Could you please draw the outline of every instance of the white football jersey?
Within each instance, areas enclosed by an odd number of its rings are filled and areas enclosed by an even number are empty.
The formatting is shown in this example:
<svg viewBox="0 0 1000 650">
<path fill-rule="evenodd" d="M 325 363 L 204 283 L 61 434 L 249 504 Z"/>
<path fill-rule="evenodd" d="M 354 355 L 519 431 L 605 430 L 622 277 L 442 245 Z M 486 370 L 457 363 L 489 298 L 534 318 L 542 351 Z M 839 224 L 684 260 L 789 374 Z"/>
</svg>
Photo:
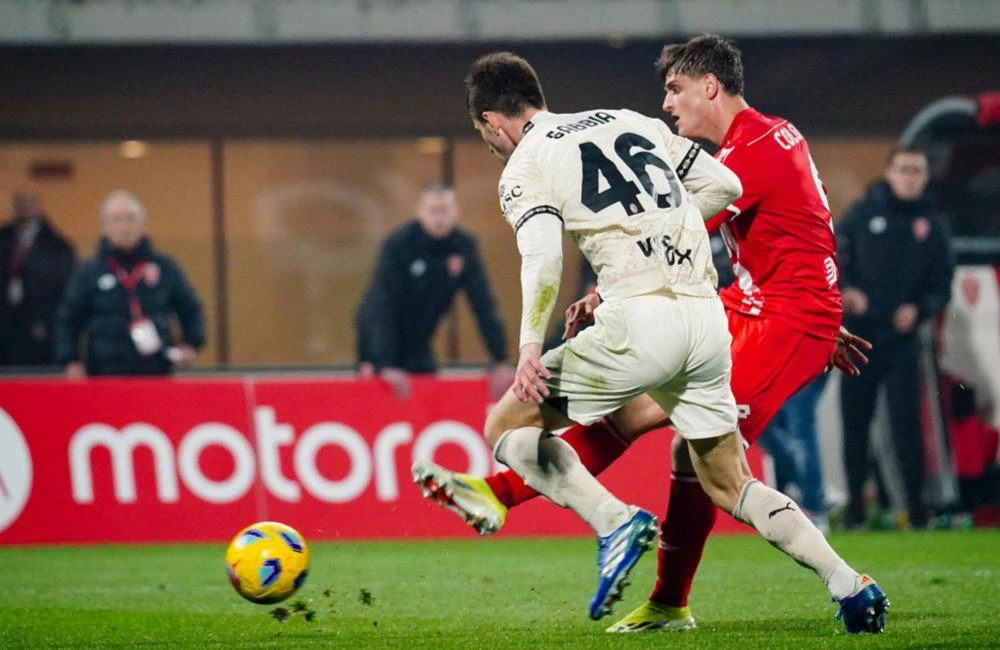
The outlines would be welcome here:
<svg viewBox="0 0 1000 650">
<path fill-rule="evenodd" d="M 503 216 L 516 230 L 531 219 L 545 214 L 560 218 L 565 232 L 575 241 L 598 275 L 598 286 L 604 300 L 661 292 L 700 297 L 715 297 L 717 281 L 708 236 L 701 212 L 692 204 L 682 182 L 698 153 L 700 146 L 671 132 L 663 122 L 632 111 L 599 109 L 573 114 L 537 113 L 525 127 L 526 132 L 504 168 L 498 188 Z"/>
</svg>

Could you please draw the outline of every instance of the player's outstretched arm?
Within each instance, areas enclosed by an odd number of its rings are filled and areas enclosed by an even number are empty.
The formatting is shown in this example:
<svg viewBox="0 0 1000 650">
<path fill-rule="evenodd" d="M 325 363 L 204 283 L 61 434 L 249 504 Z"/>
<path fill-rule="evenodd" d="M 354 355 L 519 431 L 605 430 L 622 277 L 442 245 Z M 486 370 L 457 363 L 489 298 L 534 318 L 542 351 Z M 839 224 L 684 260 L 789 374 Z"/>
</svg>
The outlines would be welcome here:
<svg viewBox="0 0 1000 650">
<path fill-rule="evenodd" d="M 539 353 L 558 294 L 561 279 L 563 258 L 562 247 L 562 226 L 557 216 L 550 214 L 541 214 L 523 223 L 517 231 L 518 248 L 522 257 L 521 272 L 522 296 L 522 320 L 519 346 L 521 350 L 538 348 Z M 539 390 L 528 395 L 538 401 L 544 394 Z M 519 363 L 517 380 L 521 379 L 522 370 L 531 371 L 530 367 L 523 370 Z M 536 358 L 532 358 L 533 365 L 541 365 Z M 518 394 L 522 401 L 526 401 L 524 395 Z M 524 382 L 516 381 L 516 386 Z"/>
</svg>

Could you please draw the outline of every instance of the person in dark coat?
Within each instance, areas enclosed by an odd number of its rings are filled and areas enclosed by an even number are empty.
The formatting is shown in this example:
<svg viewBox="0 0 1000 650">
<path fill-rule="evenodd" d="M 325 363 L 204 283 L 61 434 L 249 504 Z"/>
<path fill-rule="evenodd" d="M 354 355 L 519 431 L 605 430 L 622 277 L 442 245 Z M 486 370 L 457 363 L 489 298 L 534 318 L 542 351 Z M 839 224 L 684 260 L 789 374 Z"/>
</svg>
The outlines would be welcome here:
<svg viewBox="0 0 1000 650">
<path fill-rule="evenodd" d="M 869 467 L 869 432 L 879 386 L 885 384 L 896 454 L 904 482 L 910 521 L 916 528 L 926 524 L 927 518 L 922 499 L 925 469 L 920 418 L 920 342 L 916 331 L 921 322 L 938 317 L 950 300 L 954 264 L 950 234 L 944 218 L 936 211 L 926 193 L 929 176 L 927 156 L 919 150 L 901 149 L 892 153 L 883 180 L 875 184 L 850 210 L 837 226 L 845 324 L 852 332 L 873 342 L 870 365 L 860 377 L 845 377 L 842 387 L 842 413 L 844 429 L 844 454 L 849 493 L 846 525 L 857 526 L 864 520 L 863 490 Z"/>
<path fill-rule="evenodd" d="M 13 195 L 13 217 L 9 223 L 0 228 L 0 288 L 4 292 L 0 298 L 0 366 L 30 366 L 49 365 L 53 363 L 53 333 L 56 309 L 75 264 L 74 248 L 51 224 L 45 212 L 38 192 L 32 187 L 24 186 L 16 189 Z"/>
<path fill-rule="evenodd" d="M 56 360 L 66 366 L 67 376 L 77 378 L 89 375 L 167 375 L 175 366 L 186 367 L 193 363 L 197 350 L 204 344 L 205 328 L 201 304 L 182 270 L 172 258 L 156 251 L 146 233 L 146 210 L 136 197 L 119 189 L 108 196 L 101 208 L 103 236 L 94 258 L 82 264 L 72 276 L 57 314 L 56 337 Z M 175 314 L 180 324 L 182 339 L 175 344 L 171 332 L 171 318 Z M 83 362 L 79 353 L 80 337 L 85 331 L 87 335 L 87 353 Z"/>
<path fill-rule="evenodd" d="M 472 235 L 456 226 L 459 210 L 453 189 L 443 184 L 432 184 L 425 188 L 418 202 L 415 219 L 392 232 L 386 240 L 378 257 L 371 282 L 356 312 L 359 369 L 363 375 L 377 373 L 390 384 L 398 395 L 405 397 L 410 393 L 409 377 L 410 373 L 435 373 L 438 365 L 430 344 L 442 316 L 449 310 L 458 291 L 464 291 L 469 300 L 484 342 L 494 363 L 490 376 L 491 391 L 495 396 L 510 387 L 514 371 L 507 362 L 507 338 L 475 239 Z"/>
</svg>

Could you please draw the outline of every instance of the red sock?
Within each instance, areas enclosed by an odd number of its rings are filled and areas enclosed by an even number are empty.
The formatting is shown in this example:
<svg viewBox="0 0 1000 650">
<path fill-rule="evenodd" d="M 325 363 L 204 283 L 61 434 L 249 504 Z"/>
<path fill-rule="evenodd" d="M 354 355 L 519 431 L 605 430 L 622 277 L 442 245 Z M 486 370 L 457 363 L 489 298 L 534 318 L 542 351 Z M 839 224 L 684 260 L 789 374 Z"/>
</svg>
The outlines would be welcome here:
<svg viewBox="0 0 1000 650">
<path fill-rule="evenodd" d="M 717 517 L 717 508 L 701 487 L 695 475 L 675 474 L 671 478 L 671 484 L 666 518 L 661 525 L 661 538 L 658 553 L 658 578 L 650 599 L 658 604 L 676 607 L 686 606 L 693 579 L 703 553 L 705 544 Z"/>
<path fill-rule="evenodd" d="M 591 474 L 597 475 L 623 454 L 628 447 L 628 442 L 606 418 L 587 426 L 575 425 L 566 430 L 560 437 L 575 449 L 583 464 Z M 510 469 L 485 478 L 486 482 L 501 502 L 509 508 L 538 496 L 538 492 L 527 486 L 517 474 Z"/>
</svg>

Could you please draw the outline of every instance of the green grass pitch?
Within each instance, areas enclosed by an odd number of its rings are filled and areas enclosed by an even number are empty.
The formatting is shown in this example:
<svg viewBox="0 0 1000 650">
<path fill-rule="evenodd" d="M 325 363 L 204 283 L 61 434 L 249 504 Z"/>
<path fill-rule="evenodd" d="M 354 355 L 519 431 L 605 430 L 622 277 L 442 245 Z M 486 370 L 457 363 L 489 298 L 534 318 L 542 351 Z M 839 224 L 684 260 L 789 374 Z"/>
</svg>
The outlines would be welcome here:
<svg viewBox="0 0 1000 650">
<path fill-rule="evenodd" d="M 256 606 L 241 600 L 227 583 L 223 566 L 224 545 L 178 545 L 0 548 L 0 648 L 39 647 L 191 647 L 462 648 L 617 647 L 862 648 L 943 648 L 998 647 L 1000 640 L 1000 531 L 865 534 L 835 535 L 831 541 L 853 565 L 874 575 L 886 589 L 893 603 L 886 632 L 880 638 L 848 637 L 833 616 L 835 608 L 817 579 L 754 536 L 719 537 L 710 541 L 691 601 L 700 628 L 684 634 L 606 635 L 602 629 L 616 618 L 594 623 L 585 616 L 595 579 L 594 544 L 588 540 L 469 540 L 438 542 L 315 543 L 312 572 L 301 592 L 282 605 L 290 610 L 297 599 L 316 614 L 311 622 L 300 611 L 281 623 L 268 613 L 277 606 Z M 624 615 L 645 598 L 655 576 L 655 559 L 651 553 L 635 568 L 633 584 L 615 613 Z"/>
</svg>

